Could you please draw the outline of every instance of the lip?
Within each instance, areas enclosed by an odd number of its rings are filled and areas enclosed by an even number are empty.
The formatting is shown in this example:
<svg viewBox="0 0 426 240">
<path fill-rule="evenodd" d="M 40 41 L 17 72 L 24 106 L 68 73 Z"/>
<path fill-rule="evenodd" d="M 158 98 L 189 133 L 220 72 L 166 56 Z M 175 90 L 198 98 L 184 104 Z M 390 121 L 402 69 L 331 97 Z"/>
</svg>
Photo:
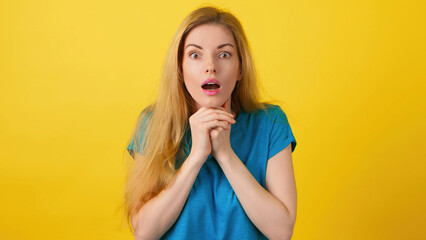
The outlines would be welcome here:
<svg viewBox="0 0 426 240">
<path fill-rule="evenodd" d="M 203 92 L 208 95 L 211 96 L 218 94 L 221 89 L 221 85 L 220 84 L 216 79 L 210 78 L 208 79 L 207 79 L 202 83 L 201 87 L 205 84 L 210 83 L 214 83 L 219 85 L 219 88 L 217 89 L 211 90 L 203 89 L 202 87 Z"/>
<path fill-rule="evenodd" d="M 218 94 L 221 88 L 221 87 L 219 88 L 214 90 L 210 90 L 202 89 L 204 93 L 205 93 L 210 96 L 212 96 Z"/>
<path fill-rule="evenodd" d="M 219 85 L 220 86 L 221 86 L 219 82 L 215 79 L 211 78 L 207 79 L 203 82 L 201 86 L 203 86 L 205 84 L 210 83 L 214 83 Z"/>
</svg>

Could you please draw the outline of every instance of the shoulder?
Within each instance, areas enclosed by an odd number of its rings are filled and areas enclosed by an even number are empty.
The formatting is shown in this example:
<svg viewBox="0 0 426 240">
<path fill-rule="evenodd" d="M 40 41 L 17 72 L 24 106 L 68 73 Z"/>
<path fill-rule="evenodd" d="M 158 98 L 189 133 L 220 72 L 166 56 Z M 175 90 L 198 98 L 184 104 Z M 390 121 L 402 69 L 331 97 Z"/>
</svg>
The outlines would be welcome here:
<svg viewBox="0 0 426 240">
<path fill-rule="evenodd" d="M 278 122 L 279 123 L 288 123 L 288 119 L 285 113 L 279 105 L 265 103 L 263 109 L 259 109 L 255 114 L 262 118 L 264 121 L 274 123 Z"/>
<path fill-rule="evenodd" d="M 137 120 L 136 125 L 133 130 L 128 148 L 129 151 L 132 156 L 133 152 L 135 151 L 140 153 L 141 154 L 143 141 L 146 135 L 145 133 L 146 133 L 149 121 L 152 115 L 152 105 L 149 105 L 149 106 L 145 108 L 140 112 L 138 117 Z"/>
<path fill-rule="evenodd" d="M 146 107 L 140 112 L 139 117 L 139 119 L 144 119 L 144 120 L 151 117 L 153 112 L 153 105 L 150 105 Z"/>
<path fill-rule="evenodd" d="M 152 105 L 149 105 L 149 106 L 143 109 L 140 113 L 137 120 L 137 128 L 145 128 L 147 126 L 148 122 L 151 118 L 153 113 L 153 110 Z"/>
</svg>

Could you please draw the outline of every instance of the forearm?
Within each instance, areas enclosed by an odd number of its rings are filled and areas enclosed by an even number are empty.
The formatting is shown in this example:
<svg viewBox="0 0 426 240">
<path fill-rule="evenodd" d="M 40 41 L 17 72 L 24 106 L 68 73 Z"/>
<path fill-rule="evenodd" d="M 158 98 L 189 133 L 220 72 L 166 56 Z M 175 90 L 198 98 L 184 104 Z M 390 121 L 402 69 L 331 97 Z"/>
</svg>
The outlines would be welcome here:
<svg viewBox="0 0 426 240">
<path fill-rule="evenodd" d="M 294 223 L 285 205 L 282 203 L 274 196 L 261 186 L 246 167 L 236 155 L 233 153 L 230 159 L 217 160 L 225 174 L 245 212 L 256 227 L 266 236 L 270 239 L 291 239 Z"/>
<path fill-rule="evenodd" d="M 148 202 L 142 207 L 136 216 L 134 216 L 132 222 L 135 229 L 135 240 L 150 239 L 158 239 L 172 226 L 180 214 L 195 180 L 202 165 L 201 161 L 196 160 L 191 154 L 185 161 L 176 174 L 169 186 Z"/>
</svg>

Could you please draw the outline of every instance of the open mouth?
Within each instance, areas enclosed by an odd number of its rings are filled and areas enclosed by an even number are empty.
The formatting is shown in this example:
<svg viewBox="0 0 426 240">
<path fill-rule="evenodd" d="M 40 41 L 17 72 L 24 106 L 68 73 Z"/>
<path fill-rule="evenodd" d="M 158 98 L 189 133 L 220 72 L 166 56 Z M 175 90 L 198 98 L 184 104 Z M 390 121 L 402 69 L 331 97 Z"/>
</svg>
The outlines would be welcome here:
<svg viewBox="0 0 426 240">
<path fill-rule="evenodd" d="M 203 85 L 202 84 L 202 88 L 209 91 L 213 91 L 219 89 L 220 87 L 220 85 L 215 83 L 213 83 L 209 82 L 211 83 L 207 83 Z"/>
</svg>

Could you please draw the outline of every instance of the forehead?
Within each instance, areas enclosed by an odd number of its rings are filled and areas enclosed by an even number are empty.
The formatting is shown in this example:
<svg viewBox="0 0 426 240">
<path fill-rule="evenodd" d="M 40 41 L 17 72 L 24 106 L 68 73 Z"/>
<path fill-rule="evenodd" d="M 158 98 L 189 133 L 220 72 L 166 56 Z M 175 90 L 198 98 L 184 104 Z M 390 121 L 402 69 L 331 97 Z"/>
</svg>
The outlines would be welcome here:
<svg viewBox="0 0 426 240">
<path fill-rule="evenodd" d="M 206 47 L 211 46 L 216 48 L 219 45 L 225 43 L 230 43 L 235 46 L 234 38 L 232 32 L 226 27 L 220 24 L 210 23 L 212 24 L 204 24 L 196 27 L 190 31 L 185 40 L 185 46 L 190 43 L 201 45 L 202 47 Z"/>
</svg>

